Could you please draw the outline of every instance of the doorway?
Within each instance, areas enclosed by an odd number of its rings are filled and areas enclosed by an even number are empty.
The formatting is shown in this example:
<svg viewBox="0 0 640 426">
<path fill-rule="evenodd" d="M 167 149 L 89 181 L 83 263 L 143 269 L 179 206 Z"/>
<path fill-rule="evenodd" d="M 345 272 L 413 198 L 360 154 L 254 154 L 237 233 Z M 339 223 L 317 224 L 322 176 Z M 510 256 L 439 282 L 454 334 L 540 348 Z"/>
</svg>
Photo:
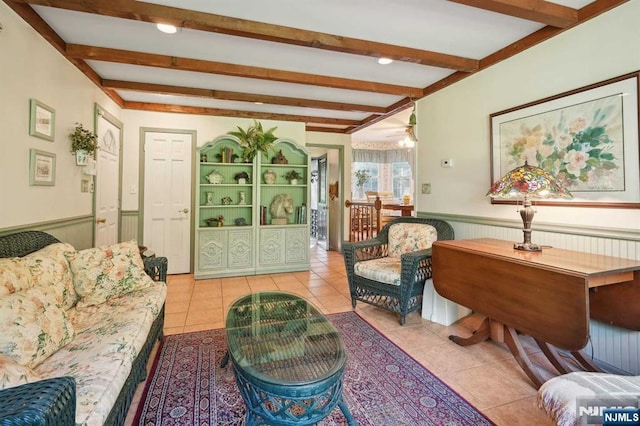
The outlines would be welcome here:
<svg viewBox="0 0 640 426">
<path fill-rule="evenodd" d="M 121 195 L 120 191 L 121 161 L 122 123 L 106 111 L 96 104 L 95 109 L 95 125 L 99 148 L 95 154 L 95 211 L 94 234 L 94 247 L 116 244 L 119 240 L 119 219 Z M 94 175 L 89 178 L 94 180 Z"/>
<path fill-rule="evenodd" d="M 318 201 L 320 201 L 320 194 L 324 194 L 324 198 L 326 206 L 326 250 L 332 250 L 341 251 L 344 232 L 344 221 L 345 213 L 342 183 L 344 179 L 344 145 L 309 144 L 305 145 L 311 154 L 311 173 L 312 183 L 311 187 L 312 207 L 314 194 L 317 194 Z M 326 158 L 324 175 L 321 179 L 318 161 L 322 157 Z M 312 222 L 312 242 L 313 238 L 313 220 Z M 318 234 L 321 227 L 318 223 Z M 316 213 L 319 217 L 319 208 Z M 320 184 L 325 181 L 324 185 Z"/>
<path fill-rule="evenodd" d="M 327 202 L 328 195 L 327 170 L 327 154 L 323 154 L 322 156 L 316 158 L 318 175 L 317 196 L 317 232 L 316 236 L 317 240 L 317 245 L 325 250 L 329 250 L 329 240 L 328 236 L 329 232 L 329 212 Z"/>
<path fill-rule="evenodd" d="M 192 189 L 193 173 L 192 160 L 195 148 L 195 132 L 185 131 L 155 131 L 151 129 L 143 129 L 142 153 L 144 170 L 142 174 L 144 178 L 143 189 L 143 243 L 157 254 L 168 258 L 168 273 L 173 274 L 190 273 L 192 264 L 191 247 L 191 233 L 193 217 Z"/>
</svg>

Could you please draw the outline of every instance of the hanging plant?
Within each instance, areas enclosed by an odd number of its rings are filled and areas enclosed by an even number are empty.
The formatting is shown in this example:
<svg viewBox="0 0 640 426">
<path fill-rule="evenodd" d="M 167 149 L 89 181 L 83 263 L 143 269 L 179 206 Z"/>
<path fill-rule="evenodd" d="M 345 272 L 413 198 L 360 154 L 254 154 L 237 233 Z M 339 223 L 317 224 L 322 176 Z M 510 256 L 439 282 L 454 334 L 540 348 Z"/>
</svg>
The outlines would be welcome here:
<svg viewBox="0 0 640 426">
<path fill-rule="evenodd" d="M 256 155 L 262 153 L 268 159 L 268 152 L 273 148 L 273 144 L 277 138 L 273 133 L 277 128 L 276 126 L 265 131 L 263 128 L 261 123 L 254 119 L 254 124 L 245 130 L 238 126 L 238 130 L 229 132 L 228 134 L 236 137 L 240 140 L 240 144 L 244 149 L 242 153 L 242 158 L 244 162 L 252 162 Z"/>
<path fill-rule="evenodd" d="M 85 151 L 89 154 L 93 154 L 98 148 L 98 137 L 96 133 L 91 131 L 84 128 L 82 124 L 76 123 L 74 130 L 69 136 L 71 140 L 71 151 L 74 152 L 81 150 Z"/>
</svg>

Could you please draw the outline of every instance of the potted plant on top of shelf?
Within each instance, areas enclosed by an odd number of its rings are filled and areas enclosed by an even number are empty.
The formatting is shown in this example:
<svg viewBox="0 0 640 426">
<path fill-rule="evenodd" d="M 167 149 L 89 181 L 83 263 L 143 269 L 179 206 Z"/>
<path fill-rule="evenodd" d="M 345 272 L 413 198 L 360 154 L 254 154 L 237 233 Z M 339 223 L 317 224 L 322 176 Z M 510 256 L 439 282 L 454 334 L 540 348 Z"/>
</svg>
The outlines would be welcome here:
<svg viewBox="0 0 640 426">
<path fill-rule="evenodd" d="M 245 130 L 238 126 L 238 131 L 234 131 L 228 132 L 228 134 L 236 137 L 240 140 L 240 144 L 244 149 L 242 153 L 242 160 L 247 163 L 252 162 L 256 155 L 261 152 L 267 159 L 268 153 L 272 148 L 274 143 L 277 138 L 273 133 L 277 128 L 276 126 L 265 131 L 259 121 L 254 120 L 254 124 Z"/>
<path fill-rule="evenodd" d="M 236 180 L 238 184 L 245 184 L 248 182 L 249 176 L 247 172 L 243 171 L 242 171 L 240 172 L 239 172 L 234 175 L 234 179 Z"/>
<path fill-rule="evenodd" d="M 302 179 L 302 175 L 295 170 L 291 170 L 285 174 L 284 177 L 293 185 L 297 185 L 298 181 L 298 179 Z"/>
<path fill-rule="evenodd" d="M 98 148 L 98 137 L 96 133 L 86 129 L 80 123 L 76 123 L 76 126 L 73 131 L 69 136 L 71 140 L 71 151 L 75 153 L 76 157 L 76 165 L 86 165 L 88 161 L 88 156 L 93 155 Z"/>
</svg>

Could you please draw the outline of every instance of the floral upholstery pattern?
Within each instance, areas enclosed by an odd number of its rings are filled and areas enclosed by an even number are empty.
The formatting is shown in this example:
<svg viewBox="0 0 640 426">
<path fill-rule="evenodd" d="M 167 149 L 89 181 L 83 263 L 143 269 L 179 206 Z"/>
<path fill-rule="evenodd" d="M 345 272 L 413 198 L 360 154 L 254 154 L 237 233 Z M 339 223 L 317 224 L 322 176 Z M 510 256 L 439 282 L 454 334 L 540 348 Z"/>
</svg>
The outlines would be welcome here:
<svg viewBox="0 0 640 426">
<path fill-rule="evenodd" d="M 384 257 L 381 258 L 357 262 L 354 266 L 354 270 L 355 274 L 368 279 L 393 285 L 399 286 L 401 281 L 401 261 L 400 257 Z"/>
<path fill-rule="evenodd" d="M 17 363 L 10 358 L 0 354 L 0 389 L 4 389 L 35 381 L 41 380 L 42 378 L 29 368 Z"/>
<path fill-rule="evenodd" d="M 46 289 L 53 294 L 63 309 L 68 309 L 77 303 L 77 295 L 73 286 L 72 275 L 65 253 L 70 252 L 76 252 L 72 245 L 64 243 L 57 243 L 48 246 L 36 252 L 20 258 L 12 258 L 0 259 L 0 297 L 31 288 L 37 283 L 47 283 L 51 286 Z"/>
<path fill-rule="evenodd" d="M 430 248 L 433 242 L 437 240 L 437 232 L 435 227 L 426 224 L 408 223 L 398 223 L 392 225 L 389 230 L 388 237 L 388 252 L 390 257 L 400 257 L 402 254 L 426 249 Z"/>
<path fill-rule="evenodd" d="M 133 361 L 142 348 L 154 320 L 162 308 L 166 295 L 166 284 L 154 281 L 152 286 L 134 291 L 122 297 L 112 298 L 101 305 L 70 309 L 69 313 L 77 332 L 72 342 L 59 350 L 36 368 L 35 372 L 45 377 L 56 376 L 73 376 L 76 381 L 76 423 L 101 425 L 111 410 L 130 371 Z"/>
<path fill-rule="evenodd" d="M 23 291 L 5 296 L 0 299 L 0 352 L 22 365 L 33 368 L 46 358 L 71 341 L 74 335 L 74 329 L 65 312 L 59 305 L 56 299 L 46 288 L 35 287 Z"/>
<path fill-rule="evenodd" d="M 144 272 L 144 265 L 139 253 L 139 248 L 134 240 L 113 245 L 67 253 L 73 275 L 73 283 L 76 291 L 81 298 L 77 304 L 78 308 L 101 304 L 113 297 L 119 297 L 134 290 L 152 286 L 155 282 Z"/>
</svg>

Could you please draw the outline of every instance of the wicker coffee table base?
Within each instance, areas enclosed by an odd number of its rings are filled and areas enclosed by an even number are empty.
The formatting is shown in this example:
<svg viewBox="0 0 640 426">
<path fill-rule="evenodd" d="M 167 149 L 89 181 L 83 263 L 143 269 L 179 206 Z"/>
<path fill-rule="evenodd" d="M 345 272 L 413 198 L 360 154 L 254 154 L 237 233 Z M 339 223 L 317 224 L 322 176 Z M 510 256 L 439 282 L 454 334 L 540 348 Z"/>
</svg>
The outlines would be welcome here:
<svg viewBox="0 0 640 426">
<path fill-rule="evenodd" d="M 240 392 L 247 406 L 246 421 L 247 426 L 266 424 L 273 425 L 313 425 L 329 415 L 338 404 L 349 425 L 357 425 L 352 416 L 342 397 L 342 381 L 344 373 L 344 368 L 322 381 L 298 386 L 285 385 L 281 386 L 263 382 L 253 377 L 246 376 L 234 366 L 234 372 Z"/>
</svg>

